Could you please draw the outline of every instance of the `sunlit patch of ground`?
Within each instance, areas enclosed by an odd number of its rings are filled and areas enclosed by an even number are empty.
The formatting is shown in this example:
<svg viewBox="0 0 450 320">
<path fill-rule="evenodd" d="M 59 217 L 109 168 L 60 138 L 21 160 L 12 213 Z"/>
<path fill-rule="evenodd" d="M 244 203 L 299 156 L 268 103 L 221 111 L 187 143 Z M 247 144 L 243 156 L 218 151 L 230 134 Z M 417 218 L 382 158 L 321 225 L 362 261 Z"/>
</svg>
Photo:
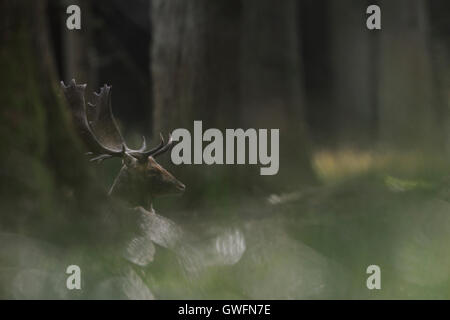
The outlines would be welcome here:
<svg viewBox="0 0 450 320">
<path fill-rule="evenodd" d="M 348 176 L 362 173 L 374 168 L 383 164 L 379 161 L 386 162 L 386 159 L 377 159 L 377 155 L 371 152 L 350 150 L 332 151 L 323 150 L 315 153 L 312 158 L 313 166 L 317 174 L 322 181 L 329 181 L 338 180 Z"/>
<path fill-rule="evenodd" d="M 445 156 L 419 151 L 398 152 L 396 151 L 373 151 L 353 149 L 344 149 L 340 150 L 320 150 L 315 152 L 312 157 L 312 164 L 320 180 L 326 183 L 339 181 L 343 179 L 353 177 L 373 171 L 379 172 L 394 173 L 407 176 L 416 175 L 431 175 L 433 179 L 435 175 L 441 175 L 450 172 L 450 165 L 448 160 Z"/>
</svg>

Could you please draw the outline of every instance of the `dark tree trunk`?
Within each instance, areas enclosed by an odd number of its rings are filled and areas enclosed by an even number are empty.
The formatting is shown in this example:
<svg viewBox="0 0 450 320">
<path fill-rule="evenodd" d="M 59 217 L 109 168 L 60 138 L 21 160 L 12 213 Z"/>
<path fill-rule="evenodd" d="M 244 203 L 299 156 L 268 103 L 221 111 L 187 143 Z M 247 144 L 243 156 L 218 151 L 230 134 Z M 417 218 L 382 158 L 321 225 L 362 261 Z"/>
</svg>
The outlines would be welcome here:
<svg viewBox="0 0 450 320">
<path fill-rule="evenodd" d="M 154 110 L 155 132 L 165 132 L 180 127 L 191 129 L 194 120 L 202 120 L 204 129 L 214 127 L 221 129 L 230 128 L 280 128 L 280 171 L 276 177 L 261 178 L 256 167 L 240 169 L 220 166 L 194 168 L 185 166 L 178 176 L 186 176 L 187 172 L 194 172 L 194 185 L 201 185 L 202 180 L 211 173 L 210 178 L 228 184 L 235 190 L 264 186 L 274 189 L 287 185 L 289 181 L 297 185 L 310 182 L 313 176 L 310 163 L 302 110 L 301 68 L 297 40 L 297 1 L 284 1 L 274 6 L 271 1 L 247 1 L 231 0 L 207 1 L 203 0 L 185 1 L 174 0 L 164 1 L 154 0 L 151 7 L 153 31 L 152 58 L 152 71 L 155 101 Z"/>
<path fill-rule="evenodd" d="M 304 184 L 308 184 L 314 181 L 314 176 L 310 163 L 310 153 L 304 119 L 304 102 L 302 78 L 303 70 L 300 60 L 300 53 L 298 32 L 299 28 L 299 15 L 298 2 L 294 0 L 283 1 L 275 4 L 269 0 L 251 0 L 242 2 L 242 17 L 240 69 L 240 84 L 241 96 L 239 113 L 244 127 L 257 128 L 280 128 L 280 170 L 277 176 L 264 178 L 266 184 L 273 184 L 277 188 L 287 189 Z"/>
<path fill-rule="evenodd" d="M 0 67 L 2 71 L 0 75 L 0 104 L 2 105 L 0 121 L 1 178 L 1 227 L 3 231 L 21 232 L 62 242 L 74 240 L 69 230 L 83 232 L 75 226 L 82 226 L 89 234 L 90 222 L 95 226 L 95 216 L 105 200 L 104 192 L 94 180 L 92 172 L 84 156 L 84 151 L 72 128 L 71 122 L 61 97 L 52 54 L 52 49 L 48 38 L 46 1 L 1 1 L 0 8 Z M 91 236 L 98 232 L 91 230 Z M 80 237 L 83 241 L 89 237 Z"/>
</svg>

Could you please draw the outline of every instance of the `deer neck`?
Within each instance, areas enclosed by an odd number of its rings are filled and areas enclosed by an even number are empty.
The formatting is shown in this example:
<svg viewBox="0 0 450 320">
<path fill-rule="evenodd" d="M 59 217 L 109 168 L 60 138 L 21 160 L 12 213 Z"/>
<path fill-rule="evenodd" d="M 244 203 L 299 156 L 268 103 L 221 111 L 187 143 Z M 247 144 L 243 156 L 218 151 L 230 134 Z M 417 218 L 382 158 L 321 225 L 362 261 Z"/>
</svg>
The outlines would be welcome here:
<svg viewBox="0 0 450 320">
<path fill-rule="evenodd" d="M 144 190 L 133 180 L 125 166 L 123 166 L 114 181 L 110 189 L 108 194 L 112 197 L 121 199 L 127 203 L 132 207 L 141 206 L 149 210 L 153 210 L 152 202 L 153 198 L 151 194 L 149 194 L 148 190 Z"/>
</svg>

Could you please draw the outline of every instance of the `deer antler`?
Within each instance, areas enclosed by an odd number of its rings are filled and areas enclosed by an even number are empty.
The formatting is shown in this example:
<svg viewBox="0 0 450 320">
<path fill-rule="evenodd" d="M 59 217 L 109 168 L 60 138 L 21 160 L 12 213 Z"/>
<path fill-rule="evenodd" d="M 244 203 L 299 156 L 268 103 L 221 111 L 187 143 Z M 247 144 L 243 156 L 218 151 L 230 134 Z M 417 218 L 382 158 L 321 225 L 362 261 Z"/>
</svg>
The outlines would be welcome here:
<svg viewBox="0 0 450 320">
<path fill-rule="evenodd" d="M 94 99 L 93 103 L 88 102 L 87 104 L 86 115 L 90 126 L 97 139 L 104 144 L 115 149 L 122 149 L 122 145 L 124 144 L 124 140 L 119 130 L 112 113 L 111 104 L 111 86 L 104 85 L 100 90 L 100 93 L 94 92 Z"/>
<path fill-rule="evenodd" d="M 90 150 L 88 154 L 92 156 L 91 161 L 96 161 L 100 162 L 111 157 L 121 157 L 126 153 L 141 161 L 145 161 L 150 156 L 156 157 L 169 149 L 173 142 L 170 136 L 167 145 L 164 145 L 164 139 L 160 133 L 160 144 L 155 148 L 145 151 L 146 147 L 146 141 L 144 136 L 142 146 L 138 149 L 132 149 L 127 146 L 113 116 L 111 105 L 111 86 L 104 85 L 101 89 L 99 93 L 94 93 L 94 103 L 88 103 L 89 108 L 86 109 L 84 96 L 86 84 L 77 85 L 73 78 L 67 86 L 61 80 L 61 86 L 64 92 L 76 126 L 84 142 Z"/>
</svg>

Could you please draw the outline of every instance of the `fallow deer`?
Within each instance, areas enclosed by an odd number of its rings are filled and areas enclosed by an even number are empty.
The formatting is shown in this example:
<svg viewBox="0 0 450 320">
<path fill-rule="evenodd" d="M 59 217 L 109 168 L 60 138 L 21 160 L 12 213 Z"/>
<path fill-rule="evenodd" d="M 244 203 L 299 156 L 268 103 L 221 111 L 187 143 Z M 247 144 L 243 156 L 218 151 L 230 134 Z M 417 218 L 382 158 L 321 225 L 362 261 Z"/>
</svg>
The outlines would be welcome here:
<svg viewBox="0 0 450 320">
<path fill-rule="evenodd" d="M 123 164 L 109 192 L 111 196 L 124 200 L 139 217 L 138 226 L 140 231 L 128 243 L 125 248 L 124 257 L 135 264 L 145 266 L 153 260 L 155 250 L 154 243 L 173 250 L 178 246 L 182 231 L 178 226 L 168 219 L 156 214 L 152 205 L 152 200 L 157 196 L 174 193 L 182 193 L 186 186 L 156 162 L 155 158 L 170 149 L 173 143 L 171 135 L 166 145 L 160 133 L 160 144 L 154 148 L 147 150 L 145 136 L 140 149 L 133 149 L 127 146 L 113 116 L 111 105 L 111 86 L 105 85 L 101 88 L 99 93 L 94 93 L 94 101 L 85 105 L 85 84 L 76 84 L 75 80 L 71 80 L 67 87 L 61 80 L 61 86 L 68 103 L 76 129 L 89 151 L 90 161 L 100 162 L 115 157 L 121 158 Z"/>
<path fill-rule="evenodd" d="M 123 165 L 109 192 L 111 196 L 118 197 L 125 200 L 140 216 L 139 226 L 141 233 L 128 242 L 124 255 L 126 259 L 140 266 L 145 266 L 153 260 L 155 250 L 154 243 L 174 251 L 186 269 L 197 269 L 191 265 L 199 263 L 193 257 L 197 257 L 199 261 L 204 260 L 200 256 L 206 255 L 215 261 L 229 261 L 230 250 L 218 250 L 226 244 L 235 243 L 239 249 L 238 260 L 245 249 L 245 243 L 240 233 L 235 236 L 219 236 L 204 249 L 205 253 L 186 244 L 186 236 L 182 229 L 170 220 L 155 213 L 152 206 L 152 200 L 157 196 L 184 191 L 185 186 L 155 161 L 156 157 L 169 150 L 172 145 L 172 138 L 165 144 L 161 134 L 160 143 L 157 147 L 147 150 L 144 136 L 142 146 L 138 149 L 132 149 L 127 146 L 116 124 L 111 107 L 111 86 L 105 85 L 98 93 L 94 93 L 94 103 L 85 104 L 85 84 L 79 85 L 73 79 L 67 86 L 61 81 L 61 85 L 68 103 L 76 128 L 89 150 L 90 160 L 99 162 L 114 157 L 122 158 Z"/>
<path fill-rule="evenodd" d="M 89 150 L 90 160 L 100 162 L 106 159 L 117 157 L 122 159 L 123 165 L 109 192 L 110 195 L 124 199 L 132 206 L 141 206 L 151 210 L 153 198 L 160 195 L 183 192 L 185 188 L 184 184 L 179 181 L 155 161 L 156 157 L 169 150 L 173 142 L 170 135 L 166 145 L 160 133 L 160 144 L 154 148 L 147 150 L 146 142 L 144 136 L 142 146 L 138 149 L 132 149 L 127 146 L 113 116 L 111 105 L 111 87 L 105 84 L 98 93 L 94 93 L 94 103 L 85 104 L 85 92 L 86 84 L 76 84 L 75 80 L 71 80 L 67 87 L 61 80 L 61 85 L 69 106 L 77 130 Z"/>
</svg>

